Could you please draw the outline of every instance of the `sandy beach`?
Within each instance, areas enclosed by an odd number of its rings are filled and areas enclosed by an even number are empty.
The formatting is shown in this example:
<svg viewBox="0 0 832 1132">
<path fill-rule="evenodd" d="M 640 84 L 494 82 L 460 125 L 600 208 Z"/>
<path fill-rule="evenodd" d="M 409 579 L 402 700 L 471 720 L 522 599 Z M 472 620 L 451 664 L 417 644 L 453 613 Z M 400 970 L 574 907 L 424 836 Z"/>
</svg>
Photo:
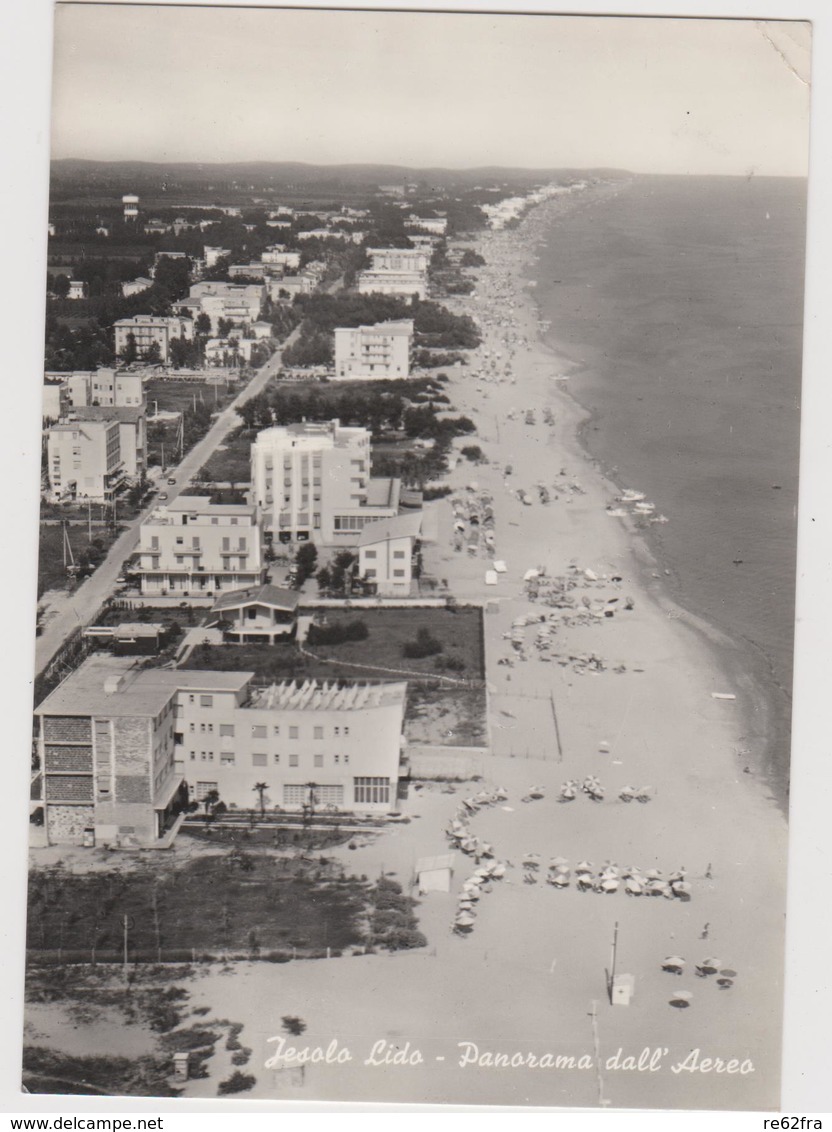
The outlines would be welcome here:
<svg viewBox="0 0 832 1132">
<path fill-rule="evenodd" d="M 404 810 L 411 819 L 354 851 L 336 851 L 349 871 L 373 876 L 384 870 L 409 885 L 416 858 L 448 851 L 445 831 L 462 800 L 483 787 L 504 786 L 506 798 L 471 815 L 470 829 L 490 842 L 507 872 L 477 903 L 474 928 L 464 939 L 451 931 L 457 897 L 474 864 L 458 851 L 451 892 L 423 895 L 418 911 L 427 949 L 278 965 L 253 963 L 203 974 L 192 985 L 193 1004 L 242 1023 L 258 1085 L 248 1096 L 264 1098 L 671 1108 L 774 1108 L 778 1104 L 786 854 L 786 823 L 759 769 L 767 716 L 764 693 L 742 667 L 736 647 L 671 603 L 633 517 L 610 515 L 618 489 L 605 480 L 576 440 L 584 414 L 565 391 L 566 364 L 542 342 L 527 276 L 541 232 L 558 217 L 565 224 L 574 201 L 557 199 L 534 210 L 517 231 L 488 233 L 476 243 L 488 263 L 478 274 L 476 295 L 453 304 L 478 318 L 485 340 L 466 368 L 451 370 L 448 391 L 455 410 L 474 418 L 486 463 L 460 462 L 449 477 L 457 499 L 490 494 L 494 511 L 495 557 L 507 565 L 494 586 L 484 581 L 492 560 L 482 541 L 477 555 L 454 549 L 454 496 L 439 503 L 439 537 L 426 553 L 426 569 L 448 581 L 459 602 L 489 603 L 485 623 L 490 745 L 484 783 L 412 787 Z M 545 884 L 546 862 L 556 856 L 579 861 L 685 873 L 691 900 L 585 892 Z M 290 1061 L 267 1067 L 285 1013 L 301 1016 L 309 1027 L 296 1046 L 348 1049 L 352 1059 L 290 1072 Z M 566 580 L 581 617 L 531 599 L 522 578 L 532 568 Z M 610 1006 L 606 978 L 615 924 L 618 928 L 617 972 L 633 975 L 635 992 L 630 1006 Z M 561 783 L 596 775 L 606 789 L 604 801 L 558 801 Z M 489 1053 L 560 1055 L 560 1067 L 496 1067 L 478 1059 Z M 725 989 L 694 969 L 707 956 L 738 973 Z M 214 1095 L 218 1063 L 209 1079 L 188 1084 L 187 1096 Z M 622 787 L 651 786 L 649 803 L 618 799 Z M 669 954 L 687 960 L 682 977 L 660 970 Z M 537 853 L 542 866 L 525 882 L 522 858 Z M 673 1008 L 669 1001 L 680 988 L 692 994 L 688 1009 Z M 548 625 L 548 647 L 534 644 L 542 624 Z M 613 616 L 582 614 L 603 605 Z M 543 797 L 523 802 L 533 784 Z"/>
</svg>

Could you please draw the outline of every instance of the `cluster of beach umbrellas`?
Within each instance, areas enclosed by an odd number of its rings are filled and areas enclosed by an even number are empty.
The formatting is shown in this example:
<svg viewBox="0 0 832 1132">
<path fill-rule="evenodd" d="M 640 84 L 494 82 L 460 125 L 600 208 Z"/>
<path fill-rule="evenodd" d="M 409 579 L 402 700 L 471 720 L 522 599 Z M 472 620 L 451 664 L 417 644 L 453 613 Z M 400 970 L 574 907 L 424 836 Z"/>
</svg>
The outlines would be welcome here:
<svg viewBox="0 0 832 1132">
<path fill-rule="evenodd" d="M 484 807 L 495 805 L 507 800 L 508 794 L 504 787 L 498 787 L 492 791 L 483 789 L 473 796 L 462 800 L 445 832 L 446 837 L 454 848 L 458 848 L 467 855 L 473 857 L 478 863 L 481 858 L 493 858 L 493 846 L 473 834 L 469 826 L 470 817 Z"/>
<path fill-rule="evenodd" d="M 463 883 L 458 901 L 452 930 L 457 934 L 466 935 L 473 931 L 477 913 L 476 907 L 482 895 L 492 892 L 492 882 L 503 879 L 507 867 L 504 862 L 490 861 L 478 867 Z"/>
<path fill-rule="evenodd" d="M 721 959 L 713 957 L 707 957 L 695 966 L 695 973 L 697 977 L 705 979 L 716 976 L 715 983 L 722 991 L 732 988 L 737 975 L 737 971 L 724 965 Z M 665 958 L 661 964 L 662 971 L 679 976 L 683 975 L 687 967 L 687 962 L 684 957 L 672 955 Z M 689 1006 L 694 996 L 691 991 L 682 990 L 674 992 L 668 1003 L 675 1008 L 683 1009 Z"/>
<path fill-rule="evenodd" d="M 590 773 L 582 782 L 572 779 L 565 782 L 561 785 L 557 801 L 564 803 L 574 801 L 581 792 L 594 802 L 602 802 L 606 795 L 606 790 L 596 775 Z M 618 797 L 622 802 L 629 803 L 636 800 L 642 803 L 648 803 L 653 798 L 653 787 L 648 785 L 639 787 L 627 785 L 619 790 Z"/>
<path fill-rule="evenodd" d="M 642 870 L 634 866 L 622 867 L 610 861 L 606 862 L 597 870 L 589 860 L 581 860 L 572 869 L 568 860 L 562 857 L 554 857 L 549 862 L 546 882 L 554 887 L 563 889 L 569 887 L 574 880 L 575 886 L 579 892 L 593 892 L 607 895 L 623 890 L 628 896 L 662 896 L 666 898 L 687 901 L 691 900 L 692 890 L 683 870 L 672 873 L 665 877 L 661 870 L 654 868 Z M 541 860 L 539 854 L 529 853 L 523 857 L 524 879 L 527 883 L 536 883 L 534 875 L 540 869 Z"/>
<path fill-rule="evenodd" d="M 467 546 L 468 553 L 474 557 L 478 554 L 482 545 L 485 552 L 493 555 L 496 548 L 495 544 L 493 498 L 487 491 L 479 491 L 477 483 L 472 483 L 466 488 L 467 496 L 453 496 L 451 500 L 453 515 L 453 544 L 455 550 L 460 551 Z"/>
</svg>

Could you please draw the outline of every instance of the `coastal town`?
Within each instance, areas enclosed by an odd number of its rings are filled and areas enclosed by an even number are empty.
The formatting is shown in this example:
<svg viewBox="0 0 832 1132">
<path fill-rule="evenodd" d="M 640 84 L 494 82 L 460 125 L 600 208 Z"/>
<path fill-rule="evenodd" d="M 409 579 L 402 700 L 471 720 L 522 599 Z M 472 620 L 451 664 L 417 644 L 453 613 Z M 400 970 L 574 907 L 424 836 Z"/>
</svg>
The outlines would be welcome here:
<svg viewBox="0 0 832 1132">
<path fill-rule="evenodd" d="M 235 180 L 200 197 L 193 185 L 91 185 L 53 182 L 44 388 L 41 547 L 32 766 L 25 1084 L 36 1092 L 68 1079 L 126 1095 L 491 1103 L 705 1107 L 764 1107 L 777 1096 L 778 1056 L 759 1019 L 776 1028 L 783 994 L 777 956 L 762 961 L 755 940 L 781 940 L 783 833 L 759 768 L 767 707 L 723 640 L 720 652 L 691 615 L 671 602 L 643 534 L 670 521 L 638 486 L 611 482 L 576 440 L 584 412 L 568 392 L 575 366 L 550 348 L 530 277 L 547 230 L 628 191 L 628 177 L 573 173 L 501 182 L 363 184 L 336 200 L 329 185 L 280 190 Z"/>
</svg>

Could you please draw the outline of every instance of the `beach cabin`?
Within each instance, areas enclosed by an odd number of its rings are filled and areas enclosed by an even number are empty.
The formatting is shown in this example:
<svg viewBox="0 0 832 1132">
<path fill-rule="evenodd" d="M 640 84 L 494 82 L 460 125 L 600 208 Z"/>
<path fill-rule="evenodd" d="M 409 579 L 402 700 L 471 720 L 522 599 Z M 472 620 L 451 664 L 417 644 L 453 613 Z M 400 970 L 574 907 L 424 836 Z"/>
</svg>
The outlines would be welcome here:
<svg viewBox="0 0 832 1132">
<path fill-rule="evenodd" d="M 454 854 L 446 854 L 441 856 L 426 857 L 417 860 L 415 869 L 417 886 L 420 893 L 425 893 L 433 891 L 449 892 L 453 874 Z"/>
<path fill-rule="evenodd" d="M 225 640 L 232 643 L 270 643 L 290 637 L 296 630 L 299 594 L 295 591 L 267 584 L 230 591 L 221 595 L 212 607 L 212 616 L 226 625 L 224 636 Z"/>
</svg>

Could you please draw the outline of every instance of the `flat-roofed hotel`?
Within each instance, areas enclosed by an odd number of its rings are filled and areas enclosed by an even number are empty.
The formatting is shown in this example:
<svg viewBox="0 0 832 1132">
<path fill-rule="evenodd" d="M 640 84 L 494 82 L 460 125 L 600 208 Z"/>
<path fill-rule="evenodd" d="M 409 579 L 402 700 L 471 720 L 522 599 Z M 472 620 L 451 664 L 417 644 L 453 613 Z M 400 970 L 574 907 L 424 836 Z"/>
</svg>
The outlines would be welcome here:
<svg viewBox="0 0 832 1132">
<path fill-rule="evenodd" d="M 337 419 L 327 422 L 305 422 L 270 428 L 259 433 L 252 447 L 252 498 L 260 509 L 265 529 L 282 542 L 310 540 L 325 546 L 354 546 L 365 523 L 399 514 L 400 480 L 385 478 L 371 478 L 370 432 L 364 427 L 343 427 Z"/>
</svg>

